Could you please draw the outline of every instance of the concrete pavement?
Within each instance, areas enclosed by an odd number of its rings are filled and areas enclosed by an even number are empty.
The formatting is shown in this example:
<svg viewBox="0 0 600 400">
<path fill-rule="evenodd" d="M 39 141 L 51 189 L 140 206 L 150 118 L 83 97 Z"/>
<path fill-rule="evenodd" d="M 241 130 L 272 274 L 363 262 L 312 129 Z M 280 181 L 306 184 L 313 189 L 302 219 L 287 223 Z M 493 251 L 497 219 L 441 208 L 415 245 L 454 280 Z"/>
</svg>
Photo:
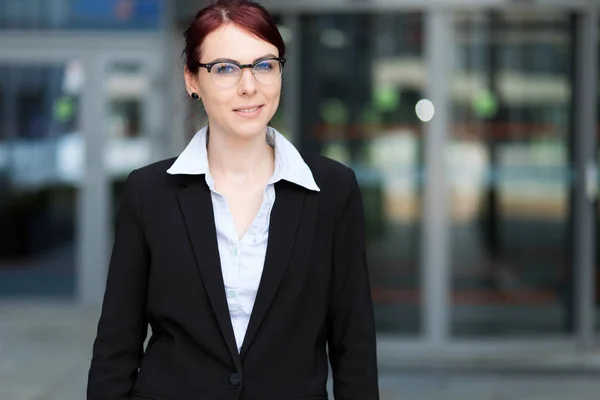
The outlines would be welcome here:
<svg viewBox="0 0 600 400">
<path fill-rule="evenodd" d="M 84 310 L 68 303 L 27 301 L 29 302 L 0 302 L 0 400 L 85 400 L 85 386 L 92 344 L 96 327 L 97 311 Z M 583 373 L 493 373 L 489 372 L 465 373 L 446 368 L 438 371 L 412 371 L 408 368 L 397 369 L 382 367 L 380 373 L 381 400 L 513 400 L 596 400 L 600 398 L 600 381 L 593 370 Z"/>
</svg>

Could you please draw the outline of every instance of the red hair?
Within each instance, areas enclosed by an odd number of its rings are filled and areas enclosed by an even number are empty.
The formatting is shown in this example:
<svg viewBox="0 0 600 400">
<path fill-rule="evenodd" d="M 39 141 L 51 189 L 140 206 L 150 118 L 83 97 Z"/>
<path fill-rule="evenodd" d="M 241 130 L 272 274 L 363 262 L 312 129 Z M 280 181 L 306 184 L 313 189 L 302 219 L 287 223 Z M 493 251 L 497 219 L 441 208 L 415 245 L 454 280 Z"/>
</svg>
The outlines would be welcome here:
<svg viewBox="0 0 600 400">
<path fill-rule="evenodd" d="M 279 57 L 285 57 L 285 45 L 280 33 L 272 17 L 262 5 L 252 0 L 215 0 L 199 11 L 184 33 L 186 44 L 184 52 L 186 65 L 190 72 L 197 73 L 198 67 L 196 63 L 200 61 L 201 47 L 207 35 L 227 23 L 231 23 L 259 38 L 275 46 L 279 52 Z"/>
</svg>

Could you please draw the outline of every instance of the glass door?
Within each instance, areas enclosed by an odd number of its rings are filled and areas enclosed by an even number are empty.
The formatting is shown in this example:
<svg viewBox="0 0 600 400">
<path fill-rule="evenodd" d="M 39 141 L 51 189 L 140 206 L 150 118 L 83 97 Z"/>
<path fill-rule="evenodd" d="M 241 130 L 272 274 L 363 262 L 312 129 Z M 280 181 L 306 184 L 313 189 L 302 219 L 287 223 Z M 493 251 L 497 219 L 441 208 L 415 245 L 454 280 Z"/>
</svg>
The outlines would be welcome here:
<svg viewBox="0 0 600 400">
<path fill-rule="evenodd" d="M 452 303 L 451 331 L 457 337 L 507 337 L 572 333 L 574 318 L 573 293 L 574 271 L 572 256 L 573 136 L 573 94 L 574 22 L 568 13 L 555 11 L 531 12 L 489 11 L 456 14 L 454 30 L 456 45 L 451 97 L 453 129 L 449 147 L 452 169 L 451 227 Z"/>
<path fill-rule="evenodd" d="M 75 293 L 76 216 L 78 189 L 83 171 L 84 142 L 80 127 L 81 98 L 85 85 L 85 73 L 83 65 L 78 59 L 57 62 L 4 61 L 0 60 L 0 297 L 33 296 L 70 297 Z"/>
<path fill-rule="evenodd" d="M 163 108 L 161 101 L 168 92 L 166 74 L 161 74 L 161 52 L 156 50 L 156 39 L 142 37 L 100 40 L 66 35 L 47 41 L 45 50 L 39 50 L 38 44 L 26 39 L 18 44 L 8 42 L 0 45 L 0 297 L 26 297 L 77 298 L 83 305 L 99 305 L 102 299 L 112 238 L 112 222 L 120 186 L 130 171 L 157 159 L 169 156 L 169 139 L 164 128 L 168 116 L 174 116 Z M 96 53 L 86 52 L 81 43 L 95 43 Z"/>
<path fill-rule="evenodd" d="M 421 331 L 421 303 L 419 250 L 422 215 L 423 138 L 422 123 L 415 109 L 424 95 L 426 79 L 426 67 L 423 48 L 423 16 L 420 12 L 368 13 L 302 15 L 300 20 L 302 33 L 299 66 L 302 85 L 300 107 L 300 143 L 303 150 L 318 152 L 347 165 L 355 171 L 363 196 L 367 225 L 367 249 L 377 328 L 379 333 L 418 337 Z"/>
</svg>

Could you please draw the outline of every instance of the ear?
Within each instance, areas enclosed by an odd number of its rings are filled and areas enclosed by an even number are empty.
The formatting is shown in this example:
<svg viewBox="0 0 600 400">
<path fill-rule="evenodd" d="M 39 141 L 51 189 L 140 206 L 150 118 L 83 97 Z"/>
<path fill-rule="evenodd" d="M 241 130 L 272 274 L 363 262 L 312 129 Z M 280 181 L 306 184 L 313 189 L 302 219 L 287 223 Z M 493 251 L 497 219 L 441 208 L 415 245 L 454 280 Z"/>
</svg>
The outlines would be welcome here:
<svg viewBox="0 0 600 400">
<path fill-rule="evenodd" d="M 186 64 L 184 67 L 184 77 L 185 81 L 186 89 L 190 97 L 192 93 L 196 93 L 200 95 L 201 97 L 200 87 L 197 75 L 193 74 L 188 68 Z"/>
</svg>

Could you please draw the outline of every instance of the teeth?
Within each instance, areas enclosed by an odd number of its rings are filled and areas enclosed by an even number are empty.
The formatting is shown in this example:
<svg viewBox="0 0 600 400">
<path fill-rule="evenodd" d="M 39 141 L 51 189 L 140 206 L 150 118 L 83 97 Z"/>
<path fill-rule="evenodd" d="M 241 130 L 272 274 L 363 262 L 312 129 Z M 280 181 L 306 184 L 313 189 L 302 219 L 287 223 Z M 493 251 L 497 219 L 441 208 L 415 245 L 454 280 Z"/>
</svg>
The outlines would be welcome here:
<svg viewBox="0 0 600 400">
<path fill-rule="evenodd" d="M 239 109 L 237 110 L 238 112 L 249 113 L 253 112 L 259 109 L 259 107 L 252 107 L 254 108 L 243 109 Z"/>
</svg>

